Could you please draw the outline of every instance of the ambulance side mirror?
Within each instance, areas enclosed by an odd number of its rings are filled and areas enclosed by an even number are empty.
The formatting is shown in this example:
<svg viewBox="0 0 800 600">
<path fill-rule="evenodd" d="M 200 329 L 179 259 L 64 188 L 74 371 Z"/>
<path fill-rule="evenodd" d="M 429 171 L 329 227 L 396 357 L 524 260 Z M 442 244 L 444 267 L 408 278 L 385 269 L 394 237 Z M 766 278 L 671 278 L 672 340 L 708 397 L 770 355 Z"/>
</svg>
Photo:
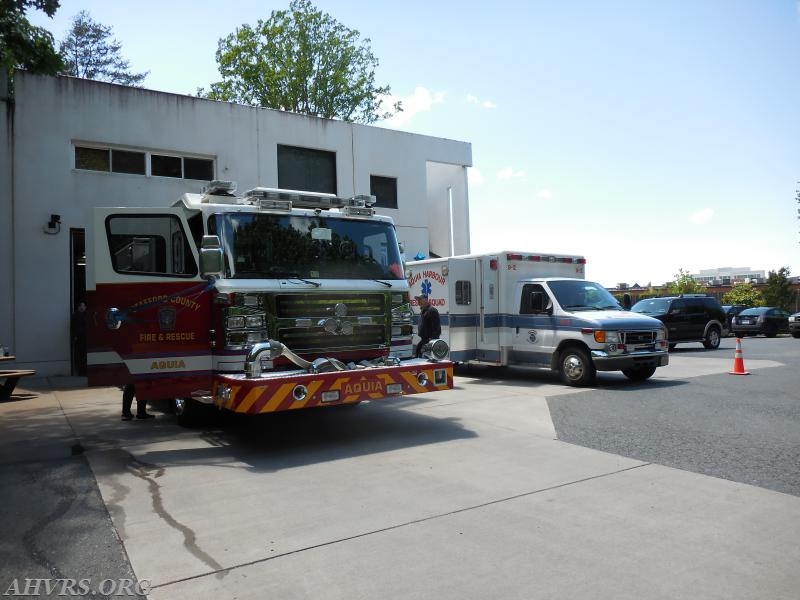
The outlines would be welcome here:
<svg viewBox="0 0 800 600">
<path fill-rule="evenodd" d="M 543 313 L 552 314 L 552 305 L 549 300 L 549 297 L 543 292 L 536 291 L 531 293 L 530 301 L 531 311 L 532 314 Z"/>
<path fill-rule="evenodd" d="M 220 241 L 218 236 L 214 235 L 204 235 L 202 241 L 200 251 L 200 269 L 202 277 L 217 276 L 223 272 L 224 266 L 224 259 Z"/>
</svg>

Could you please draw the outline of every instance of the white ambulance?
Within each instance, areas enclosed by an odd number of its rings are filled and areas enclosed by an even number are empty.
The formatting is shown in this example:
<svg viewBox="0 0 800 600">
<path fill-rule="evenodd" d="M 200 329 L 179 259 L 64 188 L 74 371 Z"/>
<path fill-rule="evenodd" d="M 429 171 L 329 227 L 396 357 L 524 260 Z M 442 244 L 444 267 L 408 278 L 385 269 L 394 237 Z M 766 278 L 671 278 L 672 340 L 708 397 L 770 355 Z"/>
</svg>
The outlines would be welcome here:
<svg viewBox="0 0 800 600">
<path fill-rule="evenodd" d="M 450 359 L 455 362 L 505 366 L 515 365 L 545 368 L 557 372 L 567 385 L 584 386 L 592 383 L 597 371 L 620 371 L 631 380 L 642 381 L 652 376 L 657 368 L 668 365 L 668 342 L 665 328 L 659 320 L 629 311 L 600 284 L 585 280 L 585 258 L 575 255 L 559 255 L 512 251 L 503 251 L 494 254 L 466 255 L 409 262 L 406 271 L 412 298 L 412 308 L 417 316 L 420 312 L 414 295 L 427 294 L 431 304 L 439 311 L 443 338 L 450 345 Z"/>
</svg>

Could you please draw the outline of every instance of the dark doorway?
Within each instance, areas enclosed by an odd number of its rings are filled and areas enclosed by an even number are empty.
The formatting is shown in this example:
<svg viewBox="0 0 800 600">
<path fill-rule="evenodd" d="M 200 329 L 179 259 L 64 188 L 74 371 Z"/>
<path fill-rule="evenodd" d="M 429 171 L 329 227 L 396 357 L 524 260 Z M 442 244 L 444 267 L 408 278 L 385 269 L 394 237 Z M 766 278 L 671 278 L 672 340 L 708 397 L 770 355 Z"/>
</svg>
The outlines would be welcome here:
<svg viewBox="0 0 800 600">
<path fill-rule="evenodd" d="M 70 257 L 71 279 L 71 297 L 70 316 L 77 309 L 78 303 L 86 301 L 86 267 L 85 244 L 85 229 L 70 229 Z M 78 375 L 78 365 L 80 358 L 76 354 L 76 348 L 71 332 L 70 341 L 71 375 Z"/>
</svg>

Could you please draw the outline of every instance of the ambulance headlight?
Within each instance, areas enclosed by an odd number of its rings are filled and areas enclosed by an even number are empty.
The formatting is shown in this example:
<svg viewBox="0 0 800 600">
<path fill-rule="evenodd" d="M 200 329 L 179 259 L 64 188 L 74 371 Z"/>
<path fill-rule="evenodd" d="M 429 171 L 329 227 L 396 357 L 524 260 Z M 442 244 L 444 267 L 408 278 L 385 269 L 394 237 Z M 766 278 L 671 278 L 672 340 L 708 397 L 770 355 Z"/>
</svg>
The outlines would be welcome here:
<svg viewBox="0 0 800 600">
<path fill-rule="evenodd" d="M 449 346 L 444 340 L 436 339 L 437 340 L 432 340 L 426 343 L 422 351 L 423 356 L 429 359 L 438 361 L 446 358 L 449 352 Z"/>
<path fill-rule="evenodd" d="M 596 342 L 601 343 L 611 343 L 616 344 L 620 342 L 619 332 L 617 331 L 596 330 L 594 333 L 594 338 Z"/>
</svg>

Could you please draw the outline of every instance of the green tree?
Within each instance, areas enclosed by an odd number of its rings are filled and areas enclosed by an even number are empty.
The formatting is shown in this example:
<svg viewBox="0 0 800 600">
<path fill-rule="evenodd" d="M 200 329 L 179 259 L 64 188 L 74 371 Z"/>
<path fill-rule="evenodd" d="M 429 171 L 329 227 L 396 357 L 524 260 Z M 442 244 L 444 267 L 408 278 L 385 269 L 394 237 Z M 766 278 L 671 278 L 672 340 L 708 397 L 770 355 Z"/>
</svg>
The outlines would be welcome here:
<svg viewBox="0 0 800 600">
<path fill-rule="evenodd" d="M 769 271 L 766 283 L 762 291 L 764 305 L 769 306 L 775 306 L 787 310 L 791 310 L 794 293 L 789 279 L 790 271 L 789 267 L 783 267 L 776 271 Z"/>
<path fill-rule="evenodd" d="M 703 285 L 695 280 L 689 272 L 679 268 L 679 273 L 675 275 L 675 280 L 669 284 L 669 292 L 675 295 L 689 293 L 701 293 L 705 291 L 705 289 Z"/>
<path fill-rule="evenodd" d="M 51 18 L 59 7 L 59 0 L 0 0 L 0 67 L 4 68 L 10 79 L 15 69 L 23 69 L 34 73 L 57 74 L 63 67 L 62 61 L 55 49 L 52 33 L 43 28 L 31 25 L 25 15 L 29 8 L 43 11 Z"/>
<path fill-rule="evenodd" d="M 392 112 L 381 113 L 382 97 L 390 92 L 389 86 L 376 86 L 375 71 L 378 61 L 371 51 L 368 37 L 362 40 L 358 31 L 347 28 L 328 14 L 316 9 L 309 0 L 292 0 L 288 10 L 274 10 L 266 21 L 258 20 L 255 27 L 246 24 L 219 41 L 216 56 L 222 80 L 212 84 L 208 93 L 198 89 L 198 95 L 217 100 L 234 102 L 354 122 L 369 123 L 391 116 Z M 400 103 L 395 103 L 394 112 L 401 110 Z"/>
<path fill-rule="evenodd" d="M 62 74 L 82 78 L 134 86 L 139 86 L 149 72 L 139 73 L 131 73 L 129 61 L 123 58 L 120 53 L 122 47 L 121 43 L 111 38 L 113 28 L 94 22 L 87 11 L 80 11 L 73 19 L 71 28 L 65 39 L 60 42 L 59 50 L 65 64 Z"/>
<path fill-rule="evenodd" d="M 744 305 L 748 307 L 753 307 L 760 306 L 764 304 L 762 293 L 750 283 L 738 283 L 732 286 L 731 290 L 723 295 L 722 300 L 723 304 L 736 305 Z"/>
</svg>

